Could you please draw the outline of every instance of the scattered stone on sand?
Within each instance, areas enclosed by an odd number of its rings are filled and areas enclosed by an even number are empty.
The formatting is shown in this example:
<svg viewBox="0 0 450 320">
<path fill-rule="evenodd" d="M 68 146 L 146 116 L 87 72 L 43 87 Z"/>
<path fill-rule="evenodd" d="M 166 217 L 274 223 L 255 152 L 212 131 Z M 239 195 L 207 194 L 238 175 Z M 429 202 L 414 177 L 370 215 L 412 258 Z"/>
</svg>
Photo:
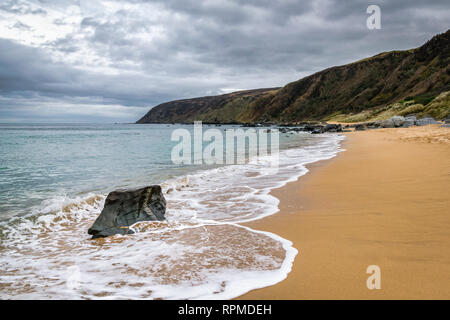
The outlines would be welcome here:
<svg viewBox="0 0 450 320">
<path fill-rule="evenodd" d="M 279 129 L 281 133 L 288 133 L 292 134 L 294 132 L 309 132 L 313 134 L 320 134 L 328 132 L 330 133 L 345 132 L 350 132 L 352 127 L 356 131 L 363 131 L 368 129 L 389 128 L 407 128 L 413 126 L 422 126 L 430 124 L 437 124 L 442 123 L 429 116 L 426 116 L 418 120 L 415 114 L 411 114 L 404 117 L 402 116 L 394 116 L 388 119 L 376 121 L 341 125 L 343 124 L 316 123 L 312 122 L 308 123 L 295 124 L 289 124 L 295 127 L 288 127 L 288 124 L 280 125 Z M 442 120 L 445 124 L 450 124 L 450 118 Z"/>
</svg>

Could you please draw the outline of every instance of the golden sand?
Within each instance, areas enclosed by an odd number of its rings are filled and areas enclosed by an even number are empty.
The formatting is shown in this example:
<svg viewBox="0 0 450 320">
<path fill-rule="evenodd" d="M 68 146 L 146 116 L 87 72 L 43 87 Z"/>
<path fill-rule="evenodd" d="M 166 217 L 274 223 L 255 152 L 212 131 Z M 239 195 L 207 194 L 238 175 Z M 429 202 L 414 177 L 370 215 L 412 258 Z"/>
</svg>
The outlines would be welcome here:
<svg viewBox="0 0 450 320">
<path fill-rule="evenodd" d="M 428 126 L 403 129 L 383 129 L 348 133 L 343 146 L 347 150 L 333 159 L 314 164 L 309 167 L 311 172 L 285 187 L 276 190 L 272 193 L 281 200 L 279 213 L 248 224 L 252 228 L 273 232 L 292 241 L 299 251 L 290 274 L 287 279 L 273 286 L 249 292 L 240 299 L 450 299 L 450 128 Z M 381 290 L 369 290 L 366 285 L 367 276 L 366 270 L 369 265 L 378 265 L 381 270 Z"/>
</svg>

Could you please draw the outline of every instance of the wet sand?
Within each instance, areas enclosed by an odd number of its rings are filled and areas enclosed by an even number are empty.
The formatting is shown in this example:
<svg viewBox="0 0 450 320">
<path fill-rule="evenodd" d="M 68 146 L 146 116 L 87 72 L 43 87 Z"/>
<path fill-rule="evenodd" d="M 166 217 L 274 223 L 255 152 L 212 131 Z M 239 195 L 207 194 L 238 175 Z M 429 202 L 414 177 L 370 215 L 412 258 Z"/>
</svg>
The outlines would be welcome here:
<svg viewBox="0 0 450 320">
<path fill-rule="evenodd" d="M 427 126 L 404 129 L 383 129 L 348 133 L 343 145 L 346 150 L 333 159 L 319 162 L 309 166 L 310 172 L 296 181 L 274 191 L 273 195 L 280 199 L 280 213 L 246 225 L 253 228 L 272 232 L 292 241 L 299 252 L 294 262 L 293 268 L 287 279 L 273 286 L 251 291 L 239 298 L 244 299 L 450 299 L 450 128 L 440 128 L 436 126 Z M 381 270 L 381 290 L 369 290 L 366 285 L 367 277 L 366 270 L 369 265 L 378 265 Z"/>
</svg>

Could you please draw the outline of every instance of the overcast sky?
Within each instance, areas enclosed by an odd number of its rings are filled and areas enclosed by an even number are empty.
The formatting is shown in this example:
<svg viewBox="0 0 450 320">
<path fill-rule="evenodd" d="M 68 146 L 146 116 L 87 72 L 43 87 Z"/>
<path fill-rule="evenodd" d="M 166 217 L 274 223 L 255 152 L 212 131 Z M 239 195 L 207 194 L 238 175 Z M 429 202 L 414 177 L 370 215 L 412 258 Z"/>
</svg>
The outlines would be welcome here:
<svg viewBox="0 0 450 320">
<path fill-rule="evenodd" d="M 0 122 L 133 122 L 148 111 L 150 107 L 169 100 L 217 94 L 243 89 L 280 86 L 331 66 L 344 64 L 385 51 L 418 47 L 435 34 L 444 32 L 449 28 L 450 14 L 450 1 L 396 0 L 387 1 L 337 0 L 304 1 L 298 0 L 132 0 L 109 1 L 89 0 L 68 1 L 34 0 L 0 0 Z M 381 7 L 381 30 L 369 30 L 366 26 L 367 6 L 375 3 Z"/>
</svg>

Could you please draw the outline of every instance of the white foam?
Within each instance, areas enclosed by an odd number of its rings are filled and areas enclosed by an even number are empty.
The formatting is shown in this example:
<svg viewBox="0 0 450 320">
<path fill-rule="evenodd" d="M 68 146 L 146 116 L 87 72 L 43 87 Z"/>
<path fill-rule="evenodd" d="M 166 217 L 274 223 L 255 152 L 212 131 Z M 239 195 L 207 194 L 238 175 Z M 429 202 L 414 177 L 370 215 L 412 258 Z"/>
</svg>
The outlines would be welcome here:
<svg viewBox="0 0 450 320">
<path fill-rule="evenodd" d="M 340 151 L 339 144 L 343 137 L 336 135 L 323 135 L 314 139 L 314 145 L 280 151 L 280 168 L 275 172 L 269 168 L 270 156 L 251 164 L 228 166 L 198 172 L 165 183 L 164 188 L 168 205 L 165 222 L 139 223 L 132 228 L 139 232 L 131 236 L 117 236 L 106 238 L 101 243 L 89 240 L 86 230 L 95 219 L 103 206 L 105 195 L 95 196 L 71 200 L 63 197 L 47 203 L 37 214 L 1 224 L 2 246 L 0 260 L 1 284 L 0 298 L 40 299 L 45 298 L 76 299 L 230 299 L 254 289 L 272 285 L 286 278 L 291 269 L 297 251 L 290 241 L 272 233 L 254 230 L 239 224 L 277 213 L 279 201 L 269 192 L 307 173 L 306 164 L 330 158 Z M 67 288 L 68 270 L 75 266 L 79 272 L 79 287 Z"/>
</svg>

